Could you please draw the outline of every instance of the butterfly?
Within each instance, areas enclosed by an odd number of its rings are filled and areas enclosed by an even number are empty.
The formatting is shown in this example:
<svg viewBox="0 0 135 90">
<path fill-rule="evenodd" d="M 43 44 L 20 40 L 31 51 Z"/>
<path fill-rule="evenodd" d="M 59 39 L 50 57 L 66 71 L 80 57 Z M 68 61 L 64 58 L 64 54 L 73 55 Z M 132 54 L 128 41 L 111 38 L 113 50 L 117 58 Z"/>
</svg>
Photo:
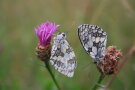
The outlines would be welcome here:
<svg viewBox="0 0 135 90">
<path fill-rule="evenodd" d="M 89 55 L 94 59 L 94 63 L 97 63 L 104 58 L 105 54 L 106 45 L 107 39 L 107 33 L 103 31 L 103 29 L 98 26 L 94 25 L 87 24 L 83 24 L 79 26 L 78 29 L 78 35 L 81 43 L 83 47 L 86 51 L 88 54 Z"/>
<path fill-rule="evenodd" d="M 63 32 L 59 33 L 53 38 L 53 44 L 51 52 L 50 62 L 54 67 L 54 68 L 60 72 L 61 73 L 69 77 L 73 77 L 74 73 L 74 71 L 77 65 L 76 64 L 76 59 L 75 54 L 72 48 L 69 44 L 67 40 L 66 39 L 66 34 Z"/>
</svg>

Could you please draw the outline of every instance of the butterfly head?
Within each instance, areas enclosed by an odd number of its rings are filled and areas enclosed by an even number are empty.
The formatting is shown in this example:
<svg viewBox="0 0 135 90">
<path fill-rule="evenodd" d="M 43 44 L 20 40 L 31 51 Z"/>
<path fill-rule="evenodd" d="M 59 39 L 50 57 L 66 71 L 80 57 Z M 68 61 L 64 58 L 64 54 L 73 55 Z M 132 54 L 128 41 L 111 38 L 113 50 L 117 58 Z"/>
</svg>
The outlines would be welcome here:
<svg viewBox="0 0 135 90">
<path fill-rule="evenodd" d="M 57 40 L 66 39 L 66 34 L 63 32 L 59 32 L 54 38 L 54 40 Z"/>
<path fill-rule="evenodd" d="M 103 55 L 99 57 L 95 57 L 94 62 L 94 64 L 96 64 L 101 60 L 103 60 L 104 56 Z"/>
<path fill-rule="evenodd" d="M 59 34 L 58 32 L 57 38 L 60 39 L 65 39 L 66 38 L 66 34 L 64 32 L 60 32 Z"/>
</svg>

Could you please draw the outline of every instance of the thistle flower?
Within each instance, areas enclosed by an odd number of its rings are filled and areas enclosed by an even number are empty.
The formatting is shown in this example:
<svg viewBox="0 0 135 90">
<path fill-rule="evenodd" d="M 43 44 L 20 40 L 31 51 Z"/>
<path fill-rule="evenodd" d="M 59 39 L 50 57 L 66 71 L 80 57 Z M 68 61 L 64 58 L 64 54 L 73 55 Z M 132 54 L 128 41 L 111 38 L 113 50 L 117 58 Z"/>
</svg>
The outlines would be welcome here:
<svg viewBox="0 0 135 90">
<path fill-rule="evenodd" d="M 53 34 L 57 29 L 59 26 L 60 25 L 55 25 L 55 24 L 47 21 L 47 22 L 44 23 L 39 26 L 39 27 L 34 29 L 37 36 L 38 36 L 39 40 L 39 45 L 44 46 L 48 45 L 49 43 L 50 45 L 50 41 Z"/>
<path fill-rule="evenodd" d="M 104 59 L 100 61 L 97 65 L 98 70 L 105 76 L 105 75 L 109 75 L 117 72 L 118 68 L 118 64 L 120 59 L 122 56 L 122 54 L 120 50 L 117 50 L 115 46 L 109 46 L 106 50 Z"/>
<path fill-rule="evenodd" d="M 39 26 L 38 27 L 34 29 L 37 36 L 38 36 L 39 42 L 36 49 L 36 53 L 38 58 L 44 62 L 46 67 L 52 78 L 58 89 L 59 90 L 60 90 L 60 88 L 50 68 L 50 66 L 48 60 L 50 59 L 51 53 L 51 46 L 52 48 L 51 43 L 51 38 L 53 34 L 57 29 L 57 28 L 60 26 L 55 24 L 51 22 L 49 22 L 48 21 L 44 23 Z"/>
<path fill-rule="evenodd" d="M 37 45 L 36 52 L 37 56 L 40 60 L 45 61 L 43 60 L 48 60 L 50 57 L 51 49 L 51 45 L 50 41 L 51 43 L 51 38 L 53 34 L 57 29 L 57 28 L 60 26 L 55 24 L 51 22 L 46 21 L 48 22 L 46 22 L 42 24 L 36 28 L 34 29 L 37 36 L 39 40 L 38 47 Z"/>
</svg>

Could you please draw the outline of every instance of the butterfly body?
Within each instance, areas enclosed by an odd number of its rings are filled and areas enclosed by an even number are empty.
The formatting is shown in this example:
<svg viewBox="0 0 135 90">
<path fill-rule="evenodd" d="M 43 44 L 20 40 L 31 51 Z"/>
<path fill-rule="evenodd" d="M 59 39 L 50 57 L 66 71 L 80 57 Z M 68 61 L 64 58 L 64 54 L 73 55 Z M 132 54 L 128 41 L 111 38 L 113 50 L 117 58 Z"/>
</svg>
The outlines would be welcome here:
<svg viewBox="0 0 135 90">
<path fill-rule="evenodd" d="M 51 53 L 50 61 L 52 65 L 53 65 L 55 69 L 59 71 L 61 73 L 69 77 L 72 77 L 74 74 L 74 70 L 76 67 L 76 58 L 73 50 L 72 47 L 71 47 L 66 39 L 66 34 L 64 33 L 60 33 L 54 37 L 53 40 L 54 41 L 53 44 L 52 48 Z"/>
<path fill-rule="evenodd" d="M 106 46 L 107 36 L 106 32 L 103 31 L 103 29 L 95 25 L 85 24 L 81 25 L 78 27 L 78 35 L 81 42 L 81 43 L 88 54 L 94 59 L 94 63 L 98 63 L 98 61 L 102 60 L 104 57 L 105 48 Z"/>
</svg>

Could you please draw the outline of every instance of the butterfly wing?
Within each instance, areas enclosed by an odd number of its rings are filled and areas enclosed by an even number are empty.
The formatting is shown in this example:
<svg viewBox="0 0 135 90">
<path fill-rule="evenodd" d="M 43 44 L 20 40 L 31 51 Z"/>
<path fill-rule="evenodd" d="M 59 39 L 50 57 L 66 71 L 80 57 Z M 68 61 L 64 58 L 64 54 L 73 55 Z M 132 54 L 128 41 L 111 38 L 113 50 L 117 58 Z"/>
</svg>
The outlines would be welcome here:
<svg viewBox="0 0 135 90">
<path fill-rule="evenodd" d="M 74 70 L 76 67 L 76 59 L 75 54 L 72 48 L 69 44 L 65 38 L 59 37 L 57 36 L 63 35 L 61 34 L 59 35 L 58 34 L 55 38 L 54 36 L 54 42 L 52 48 L 50 61 L 52 65 L 53 65 L 55 69 L 59 71 L 61 73 L 69 77 L 72 77 L 74 74 Z"/>
<path fill-rule="evenodd" d="M 106 32 L 103 31 L 103 29 L 95 25 L 83 24 L 82 26 L 81 24 L 78 28 L 78 35 L 81 42 L 81 43 L 86 51 L 94 60 L 94 62 L 98 62 L 99 60 L 103 59 L 104 55 L 105 48 L 106 46 L 107 36 Z"/>
</svg>

